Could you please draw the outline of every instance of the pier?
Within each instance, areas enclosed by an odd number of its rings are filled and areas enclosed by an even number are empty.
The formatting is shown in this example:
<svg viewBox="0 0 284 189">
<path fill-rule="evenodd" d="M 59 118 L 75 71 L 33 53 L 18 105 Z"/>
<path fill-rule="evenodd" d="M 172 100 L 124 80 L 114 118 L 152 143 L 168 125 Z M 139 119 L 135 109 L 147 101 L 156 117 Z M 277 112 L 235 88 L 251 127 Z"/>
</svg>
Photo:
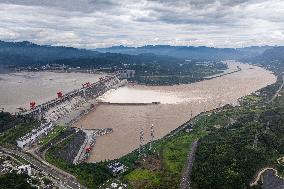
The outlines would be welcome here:
<svg viewBox="0 0 284 189">
<path fill-rule="evenodd" d="M 113 132 L 113 129 L 111 128 L 105 128 L 103 129 L 86 129 L 82 130 L 86 133 L 86 138 L 82 146 L 81 146 L 79 151 L 73 161 L 73 164 L 79 164 L 86 161 L 89 158 L 90 154 L 94 147 L 96 142 L 96 137 L 98 137 L 104 135 L 109 134 Z"/>
</svg>

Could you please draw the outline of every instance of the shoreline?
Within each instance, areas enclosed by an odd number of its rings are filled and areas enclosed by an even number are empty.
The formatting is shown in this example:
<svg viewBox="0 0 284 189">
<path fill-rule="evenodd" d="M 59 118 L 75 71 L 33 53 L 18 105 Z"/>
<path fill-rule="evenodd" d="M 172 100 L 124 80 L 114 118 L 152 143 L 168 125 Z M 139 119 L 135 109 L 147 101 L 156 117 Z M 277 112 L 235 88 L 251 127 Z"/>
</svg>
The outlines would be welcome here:
<svg viewBox="0 0 284 189">
<path fill-rule="evenodd" d="M 110 127 L 110 125 L 114 125 L 114 132 L 109 136 L 103 136 L 98 139 L 98 143 L 95 149 L 96 158 L 93 156 L 89 162 L 96 162 L 109 159 L 116 159 L 136 149 L 138 141 L 139 129 L 141 127 L 147 130 L 146 131 L 145 135 L 148 135 L 148 123 L 153 123 L 158 130 L 155 139 L 160 139 L 168 135 L 178 129 L 189 120 L 188 112 L 193 109 L 193 117 L 203 112 L 206 112 L 219 107 L 215 95 L 213 99 L 208 99 L 211 104 L 206 103 L 207 101 L 199 103 L 189 101 L 183 101 L 184 104 L 164 104 L 162 103 L 156 107 L 145 109 L 143 107 L 137 106 L 102 105 L 88 115 L 81 119 L 75 126 L 83 125 L 84 129 L 93 128 L 99 128 Z M 259 67 L 255 67 L 257 69 L 250 69 L 257 73 L 265 72 L 269 78 L 265 84 L 257 84 L 258 87 L 254 86 L 253 90 L 249 87 L 242 93 L 246 93 L 235 98 L 231 97 L 228 100 L 224 99 L 221 105 L 223 106 L 227 104 L 236 104 L 237 101 L 243 97 L 253 93 L 263 88 L 268 85 L 273 84 L 276 80 L 275 74 L 269 71 Z M 180 88 L 184 92 L 189 91 L 182 88 L 187 87 L 189 85 L 161 86 L 147 86 L 132 84 L 132 83 L 123 88 L 134 88 L 134 90 L 139 87 L 139 90 L 148 91 L 165 91 L 168 93 L 172 92 L 168 89 L 175 86 L 174 91 L 179 91 Z M 245 73 L 250 76 L 255 74 L 250 74 L 249 68 L 255 66 L 242 64 L 247 69 L 223 76 L 221 80 L 225 79 L 239 77 Z M 204 83 L 217 83 L 221 78 L 214 78 L 214 80 L 212 79 L 200 82 L 189 84 L 191 86 L 200 86 L 204 90 Z M 112 142 L 113 140 L 117 141 L 115 145 L 116 149 L 120 149 L 118 154 L 117 154 Z M 110 103 L 128 103 L 124 101 L 118 102 L 114 101 Z M 129 142 L 123 142 L 126 138 L 127 137 Z M 126 97 L 126 100 L 129 101 L 130 97 Z M 145 140 L 146 144 L 148 140 L 146 136 Z M 189 93 L 194 93 L 191 89 Z M 122 88 L 114 91 L 115 93 Z M 104 150 L 103 146 L 108 147 Z M 140 97 L 133 95 L 138 99 Z M 136 101 L 132 102 L 130 103 L 138 103 Z M 159 127 L 164 124 L 163 128 Z M 241 94 L 239 90 L 237 94 Z M 229 97 L 232 93 L 228 93 Z M 172 108 L 172 112 L 168 111 Z M 134 125 L 130 127 L 126 125 Z M 178 118 L 174 115 L 179 115 Z M 223 88 L 227 88 L 224 85 Z M 143 100 L 142 103 L 146 103 Z M 184 110 L 188 109 L 188 111 L 184 111 Z M 176 114 L 174 112 L 178 110 Z M 112 154 L 116 154 L 118 155 L 110 155 Z M 168 120 L 163 120 L 165 118 Z"/>
</svg>

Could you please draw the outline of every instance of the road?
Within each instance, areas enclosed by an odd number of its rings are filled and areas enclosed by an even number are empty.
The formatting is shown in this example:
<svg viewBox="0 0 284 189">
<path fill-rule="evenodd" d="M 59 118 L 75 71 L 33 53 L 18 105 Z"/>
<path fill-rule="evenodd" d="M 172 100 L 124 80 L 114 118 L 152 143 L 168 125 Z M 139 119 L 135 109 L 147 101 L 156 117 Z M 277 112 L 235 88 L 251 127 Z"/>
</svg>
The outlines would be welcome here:
<svg viewBox="0 0 284 189">
<path fill-rule="evenodd" d="M 268 101 L 268 103 L 273 102 L 277 97 L 282 89 L 283 89 L 284 85 L 284 76 L 282 76 L 282 84 L 274 95 L 270 101 Z"/>
<path fill-rule="evenodd" d="M 198 142 L 198 140 L 195 140 L 192 144 L 190 149 L 189 152 L 187 161 L 183 171 L 181 180 L 180 189 L 189 189 L 190 187 L 191 182 L 190 179 L 191 174 L 194 160 L 195 158 L 195 153 L 197 148 Z"/>
<path fill-rule="evenodd" d="M 274 171 L 276 177 L 281 178 L 279 179 L 284 179 L 278 175 L 278 171 L 276 169 L 269 167 L 265 167 L 267 168 L 264 168 L 258 172 L 256 176 L 250 184 L 251 187 L 259 184 L 258 183 L 258 182 L 261 178 L 262 174 L 268 170 L 270 170 Z"/>
<path fill-rule="evenodd" d="M 63 171 L 64 170 L 55 169 L 55 168 L 50 166 L 47 162 L 42 162 L 35 158 L 29 155 L 17 150 L 8 149 L 3 147 L 0 147 L 0 150 L 8 154 L 10 154 L 18 156 L 29 162 L 32 165 L 45 172 L 55 178 L 60 184 L 60 188 L 79 189 L 85 189 L 87 188 L 79 184 L 75 177 L 71 176 L 70 175 L 70 174 Z"/>
</svg>

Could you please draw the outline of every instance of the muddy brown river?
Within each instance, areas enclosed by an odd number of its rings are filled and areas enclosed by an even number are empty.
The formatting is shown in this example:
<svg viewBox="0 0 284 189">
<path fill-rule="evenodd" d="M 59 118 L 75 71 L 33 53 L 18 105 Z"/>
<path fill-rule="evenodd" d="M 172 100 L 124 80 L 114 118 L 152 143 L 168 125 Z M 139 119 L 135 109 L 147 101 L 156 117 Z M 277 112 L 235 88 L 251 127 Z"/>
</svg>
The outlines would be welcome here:
<svg viewBox="0 0 284 189">
<path fill-rule="evenodd" d="M 86 82 L 95 82 L 99 80 L 103 75 L 98 74 L 74 73 L 67 73 L 45 72 L 17 72 L 19 73 L 0 74 L 0 110 L 2 109 L 9 112 L 17 112 L 19 107 L 29 109 L 29 102 L 34 101 L 38 104 L 40 104 L 57 97 L 57 92 L 62 90 L 63 94 L 82 87 L 82 84 Z"/>
<path fill-rule="evenodd" d="M 238 65 L 242 70 L 238 72 L 213 79 L 186 85 L 164 86 L 150 86 L 130 85 L 114 90 L 108 92 L 99 99 L 106 102 L 121 103 L 144 103 L 159 102 L 162 104 L 154 105 L 137 106 L 131 105 L 101 105 L 77 122 L 74 126 L 86 128 L 113 128 L 114 132 L 97 138 L 97 142 L 89 160 L 91 162 L 95 162 L 108 159 L 113 159 L 118 158 L 136 149 L 139 145 L 139 132 L 142 127 L 145 133 L 145 142 L 149 142 L 151 124 L 154 124 L 155 135 L 155 139 L 161 138 L 190 119 L 192 110 L 193 116 L 198 114 L 206 110 L 210 110 L 226 104 L 236 105 L 240 97 L 247 95 L 275 82 L 276 78 L 271 72 L 259 67 L 233 62 L 228 62 L 229 67 L 234 70 Z"/>
</svg>

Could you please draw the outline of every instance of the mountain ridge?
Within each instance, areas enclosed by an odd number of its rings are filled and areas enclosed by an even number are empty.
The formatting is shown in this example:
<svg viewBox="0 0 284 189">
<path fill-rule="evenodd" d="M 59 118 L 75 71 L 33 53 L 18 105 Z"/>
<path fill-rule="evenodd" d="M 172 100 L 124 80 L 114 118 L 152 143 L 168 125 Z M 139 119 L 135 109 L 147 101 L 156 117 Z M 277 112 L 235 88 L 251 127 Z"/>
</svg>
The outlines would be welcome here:
<svg viewBox="0 0 284 189">
<path fill-rule="evenodd" d="M 118 46 L 114 46 L 106 48 L 101 48 L 93 49 L 99 52 L 105 53 L 106 52 L 117 53 L 130 54 L 134 55 L 144 53 L 151 53 L 159 55 L 167 55 L 179 58 L 192 59 L 236 59 L 247 58 L 256 56 L 262 53 L 268 49 L 273 48 L 273 46 L 255 46 L 240 48 L 219 48 L 203 46 L 182 46 L 160 45 L 147 45 L 139 47 L 131 47 L 120 45 Z"/>
</svg>

